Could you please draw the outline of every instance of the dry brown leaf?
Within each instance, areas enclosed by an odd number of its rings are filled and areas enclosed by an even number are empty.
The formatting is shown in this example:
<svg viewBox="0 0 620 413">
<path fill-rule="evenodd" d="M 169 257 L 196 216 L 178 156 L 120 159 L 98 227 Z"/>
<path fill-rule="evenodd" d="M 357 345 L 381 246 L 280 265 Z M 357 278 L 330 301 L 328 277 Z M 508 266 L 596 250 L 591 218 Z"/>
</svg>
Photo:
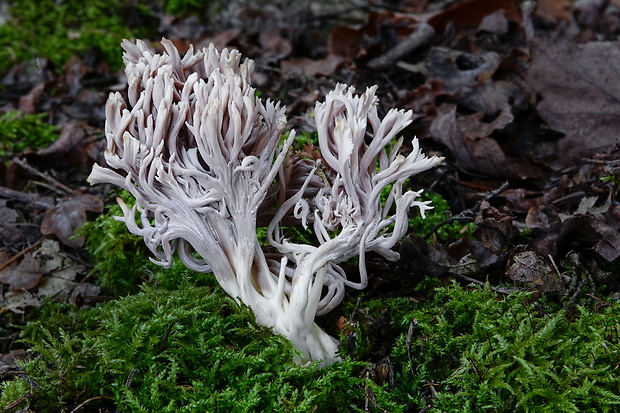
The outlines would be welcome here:
<svg viewBox="0 0 620 413">
<path fill-rule="evenodd" d="M 490 14 L 485 16 L 482 20 L 477 29 L 478 32 L 486 32 L 500 34 L 504 34 L 508 32 L 509 28 L 509 22 L 505 15 L 505 9 L 500 9 Z"/>
<path fill-rule="evenodd" d="M 230 29 L 217 32 L 217 36 L 205 38 L 199 45 L 201 47 L 206 47 L 209 43 L 213 43 L 215 47 L 219 50 L 229 47 L 233 43 L 238 40 L 243 31 L 240 29 Z"/>
<path fill-rule="evenodd" d="M 389 11 L 384 12 L 369 13 L 366 22 L 359 27 L 355 27 L 340 25 L 334 27 L 330 33 L 328 40 L 328 49 L 329 53 L 359 62 L 374 58 L 397 45 L 405 38 L 413 33 L 421 21 L 411 13 L 396 13 Z"/>
<path fill-rule="evenodd" d="M 620 255 L 620 233 L 604 222 L 592 216 L 586 215 L 575 215 L 565 220 L 559 233 L 558 242 L 565 249 L 572 248 L 575 243 L 587 246 L 594 246 L 594 249 L 601 257 L 610 262 L 616 260 Z"/>
<path fill-rule="evenodd" d="M 48 86 L 47 82 L 41 82 L 32 88 L 29 93 L 20 97 L 19 102 L 19 110 L 25 113 L 35 113 L 39 110 L 39 106 L 44 95 L 46 87 Z"/>
<path fill-rule="evenodd" d="M 96 302 L 93 298 L 99 296 L 101 293 L 101 287 L 88 283 L 79 283 L 72 289 L 69 297 L 69 301 L 75 305 L 79 307 Z"/>
<path fill-rule="evenodd" d="M 330 54 L 340 56 L 351 59 L 357 58 L 360 52 L 361 48 L 360 44 L 363 38 L 363 33 L 357 28 L 342 25 L 338 25 L 333 28 L 328 38 L 328 49 Z"/>
<path fill-rule="evenodd" d="M 65 167 L 77 166 L 81 171 L 87 171 L 91 169 L 99 154 L 92 154 L 94 144 L 92 134 L 94 129 L 85 123 L 80 121 L 72 121 L 64 126 L 59 137 L 49 146 L 36 152 L 36 157 L 38 161 L 42 160 L 55 166 L 61 164 Z"/>
<path fill-rule="evenodd" d="M 567 136 L 558 141 L 558 167 L 570 166 L 577 158 L 602 150 L 620 142 L 620 76 L 618 72 L 620 65 L 620 42 L 591 42 L 584 44 L 575 44 L 569 41 L 555 42 L 537 37 L 531 44 L 532 54 L 532 67 L 528 70 L 526 79 L 528 83 L 543 99 L 537 106 L 540 117 L 553 129 L 562 132 Z"/>
<path fill-rule="evenodd" d="M 63 128 L 59 137 L 48 147 L 37 152 L 37 155 L 45 157 L 45 156 L 49 156 L 57 158 L 65 155 L 73 149 L 83 143 L 87 136 L 86 130 L 87 126 L 81 122 L 77 121 L 72 121 Z"/>
<path fill-rule="evenodd" d="M 55 234 L 60 241 L 69 246 L 74 248 L 78 248 L 84 245 L 84 236 L 74 237 L 74 232 L 86 222 L 87 218 L 87 212 L 103 212 L 104 205 L 100 198 L 87 194 L 82 194 L 69 198 L 65 198 L 55 207 L 47 210 L 41 224 L 41 232 L 46 235 Z"/>
<path fill-rule="evenodd" d="M 500 264 L 505 260 L 504 248 L 509 238 L 510 233 L 514 231 L 513 222 L 513 217 L 510 211 L 504 207 L 498 209 L 490 205 L 487 201 L 482 201 L 479 211 L 475 219 L 476 228 L 472 234 L 473 239 L 467 239 L 464 244 L 469 245 L 472 257 L 476 260 L 479 266 L 486 269 Z"/>
<path fill-rule="evenodd" d="M 571 17 L 571 8 L 569 2 L 565 0 L 537 0 L 537 6 L 535 11 L 535 15 L 551 23 L 557 23 L 558 20 L 570 21 Z"/>
<path fill-rule="evenodd" d="M 459 92 L 466 88 L 474 87 L 482 84 L 494 74 L 501 62 L 501 58 L 496 52 L 488 52 L 476 54 L 467 53 L 443 47 L 433 47 L 429 52 L 427 61 L 424 64 L 420 71 L 427 76 L 428 79 L 439 79 L 444 82 L 446 93 L 450 94 L 454 94 Z M 407 67 L 401 64 L 400 67 Z M 414 67 L 412 71 L 416 71 Z"/>
<path fill-rule="evenodd" d="M 433 80 L 425 83 L 416 89 L 411 91 L 403 91 L 396 106 L 403 109 L 413 110 L 417 114 L 432 114 L 435 110 L 435 98 L 439 95 L 444 94 L 445 90 L 444 83 L 440 80 Z"/>
<path fill-rule="evenodd" d="M 80 301 L 79 295 L 88 296 L 80 298 L 82 304 L 93 302 L 92 297 L 100 294 L 100 288 L 86 283 L 76 283 L 76 278 L 87 273 L 88 269 L 62 252 L 58 241 L 45 239 L 32 255 L 27 254 L 19 265 L 13 264 L 0 273 L 0 282 L 12 283 L 7 293 L 0 297 L 0 306 L 16 313 L 23 313 L 27 307 L 40 307 L 50 299 L 55 302 Z M 8 255 L 0 251 L 0 264 L 9 259 Z"/>
<path fill-rule="evenodd" d="M 483 114 L 479 113 L 466 116 L 456 116 L 456 106 L 451 104 L 443 104 L 438 109 L 439 115 L 435 118 L 430 128 L 431 136 L 437 141 L 448 147 L 453 154 L 457 165 L 463 169 L 472 172 L 497 177 L 517 177 L 522 179 L 541 176 L 543 174 L 541 169 L 522 160 L 506 156 L 499 144 L 493 139 L 489 137 L 494 130 L 502 128 L 513 120 L 509 105 L 505 105 L 499 116 L 492 122 L 482 122 Z"/>
<path fill-rule="evenodd" d="M 16 292 L 30 290 L 38 286 L 42 277 L 39 261 L 30 254 L 25 254 L 21 262 L 15 267 L 9 267 L 0 272 L 0 282 L 9 285 L 9 291 Z"/>
<path fill-rule="evenodd" d="M 421 279 L 424 275 L 428 275 L 434 277 L 440 276 L 448 272 L 449 268 L 449 263 L 446 257 L 440 251 L 436 249 L 424 239 L 412 233 L 402 241 L 399 251 L 401 258 L 399 262 L 402 267 L 403 273 Z"/>
<path fill-rule="evenodd" d="M 25 238 L 26 234 L 21 226 L 16 225 L 20 216 L 19 212 L 7 206 L 7 200 L 0 200 L 0 217 L 3 217 L 0 221 L 0 246 L 15 246 L 20 244 Z"/>
<path fill-rule="evenodd" d="M 428 22 L 438 31 L 442 31 L 450 24 L 459 29 L 468 28 L 476 28 L 486 16 L 503 9 L 508 20 L 520 22 L 521 18 L 520 13 L 516 10 L 514 1 L 510 0 L 467 0 L 453 3 L 454 5 L 445 9 L 431 17 Z"/>
<path fill-rule="evenodd" d="M 458 104 L 462 107 L 477 112 L 482 112 L 488 116 L 495 116 L 504 108 L 507 102 L 511 102 L 511 107 L 523 107 L 526 103 L 527 98 L 523 90 L 516 84 L 512 82 L 503 80 L 495 80 L 497 81 L 488 82 L 473 88 L 465 88 L 460 91 L 458 99 Z"/>
<path fill-rule="evenodd" d="M 554 205 L 559 200 L 574 192 L 574 182 L 568 176 L 563 175 L 558 183 L 554 186 L 546 190 L 538 190 L 536 191 L 523 188 L 514 188 L 508 189 L 499 194 L 499 198 L 502 198 L 511 211 L 519 213 L 529 213 L 530 209 Z"/>
<path fill-rule="evenodd" d="M 285 71 L 304 74 L 308 76 L 329 76 L 335 73 L 339 69 L 345 65 L 348 60 L 342 56 L 328 55 L 326 58 L 316 60 L 307 58 L 301 58 L 288 60 L 284 60 L 280 62 L 281 69 Z"/>
<path fill-rule="evenodd" d="M 292 46 L 290 40 L 283 35 L 283 31 L 278 28 L 271 28 L 260 32 L 259 40 L 264 55 L 260 56 L 264 59 L 269 59 L 278 60 L 287 57 L 292 51 Z"/>
<path fill-rule="evenodd" d="M 551 265 L 549 264 L 547 259 L 537 252 L 532 250 L 519 251 L 518 248 L 510 258 L 506 274 L 508 278 L 514 281 L 527 284 L 530 287 L 534 288 L 543 293 L 563 293 L 566 288 L 563 281 Z"/>
<path fill-rule="evenodd" d="M 549 255 L 554 256 L 557 254 L 557 244 L 559 231 L 562 225 L 560 217 L 555 208 L 547 205 L 538 205 L 540 206 L 530 208 L 525 219 L 525 225 L 531 232 L 531 239 L 528 243 L 530 247 L 545 256 Z"/>
</svg>

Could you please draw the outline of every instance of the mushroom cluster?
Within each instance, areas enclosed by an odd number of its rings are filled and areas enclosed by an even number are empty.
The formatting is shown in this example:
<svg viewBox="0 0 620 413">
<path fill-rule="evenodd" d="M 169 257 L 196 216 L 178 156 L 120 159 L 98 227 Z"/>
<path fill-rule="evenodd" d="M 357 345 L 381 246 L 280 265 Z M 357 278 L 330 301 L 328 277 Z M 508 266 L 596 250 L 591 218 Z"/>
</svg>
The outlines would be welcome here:
<svg viewBox="0 0 620 413">
<path fill-rule="evenodd" d="M 357 96 L 353 88 L 339 85 L 314 107 L 319 148 L 308 147 L 303 153 L 292 151 L 295 131 L 285 131 L 286 117 L 282 105 L 258 98 L 250 83 L 254 63 L 235 50 L 217 51 L 213 45 L 195 52 L 191 47 L 182 58 L 170 40 L 162 39 L 164 53 L 155 53 L 142 41 L 123 43 L 128 89 L 126 98 L 120 93 L 111 93 L 106 106 L 106 166 L 94 165 L 89 183 L 112 183 L 130 192 L 137 202 L 130 208 L 119 200 L 124 216 L 119 217 L 132 233 L 142 236 L 158 265 L 171 266 L 175 255 L 192 271 L 211 272 L 228 295 L 251 307 L 260 323 L 287 337 L 299 351 L 299 364 L 320 360 L 324 366 L 338 360 L 337 341 L 316 325 L 315 317 L 329 312 L 342 301 L 346 286 L 362 290 L 367 284 L 364 254 L 372 250 L 393 261 L 399 256 L 391 248 L 407 233 L 409 208 L 418 207 L 422 215 L 431 206 L 417 199 L 422 191 L 403 191 L 404 180 L 441 162 L 441 158 L 424 156 L 415 138 L 408 156 L 399 153 L 403 138 L 396 137 L 413 120 L 411 111 L 391 110 L 382 120 L 377 113 L 376 86 Z M 315 244 L 297 242 L 286 233 L 292 222 L 313 230 Z M 339 264 L 359 255 L 359 275 L 352 281 Z M 257 225 L 266 225 L 268 248 L 260 245 L 257 235 Z M 380 195 L 389 191 L 386 201 Z"/>
</svg>

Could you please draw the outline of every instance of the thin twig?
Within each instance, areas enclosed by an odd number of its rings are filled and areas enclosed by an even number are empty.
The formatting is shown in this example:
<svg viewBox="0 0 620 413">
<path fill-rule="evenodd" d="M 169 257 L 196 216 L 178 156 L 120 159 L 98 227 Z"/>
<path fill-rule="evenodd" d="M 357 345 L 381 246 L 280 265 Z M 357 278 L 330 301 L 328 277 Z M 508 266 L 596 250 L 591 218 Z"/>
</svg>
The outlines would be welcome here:
<svg viewBox="0 0 620 413">
<path fill-rule="evenodd" d="M 427 239 L 434 234 L 442 227 L 452 222 L 459 221 L 464 221 L 471 220 L 483 202 L 489 200 L 505 190 L 509 186 L 509 182 L 504 182 L 500 187 L 494 190 L 490 191 L 473 206 L 461 212 L 455 216 L 449 218 L 433 227 L 428 233 L 423 236 L 424 239 Z"/>
<path fill-rule="evenodd" d="M 0 271 L 4 270 L 9 265 L 14 262 L 16 261 L 25 254 L 34 248 L 38 247 L 46 237 L 43 237 L 38 240 L 32 245 L 28 247 L 27 247 L 12 257 L 7 261 L 1 264 L 0 265 Z"/>
<path fill-rule="evenodd" d="M 130 387 L 134 377 L 137 371 L 135 368 L 131 370 L 126 380 L 125 385 L 128 389 Z"/>
<path fill-rule="evenodd" d="M 370 68 L 377 69 L 389 66 L 393 64 L 401 58 L 427 43 L 433 36 L 435 32 L 432 26 L 425 22 L 421 22 L 415 30 L 406 38 L 401 41 L 394 47 L 382 55 L 369 61 L 367 65 Z"/>
<path fill-rule="evenodd" d="M 108 396 L 94 396 L 96 397 L 92 397 L 86 400 L 74 408 L 70 413 L 72 413 L 76 412 L 80 409 L 85 405 L 90 402 L 94 400 L 101 399 L 113 399 L 112 397 Z"/>
<path fill-rule="evenodd" d="M 29 205 L 36 209 L 48 209 L 52 208 L 56 206 L 53 199 L 49 197 L 43 197 L 36 194 L 29 193 L 15 190 L 1 186 L 0 187 L 0 198 L 5 199 L 15 200 L 21 203 Z"/>
<path fill-rule="evenodd" d="M 33 395 L 32 394 L 31 392 L 27 392 L 21 396 L 13 402 L 8 405 L 4 407 L 4 410 L 10 410 L 17 406 L 27 398 Z"/>
<path fill-rule="evenodd" d="M 49 183 L 55 188 L 56 188 L 67 195 L 74 195 L 75 191 L 63 184 L 47 174 L 40 171 L 35 168 L 28 163 L 27 160 L 14 157 L 12 161 L 29 172 L 35 175 L 40 177 Z"/>
<path fill-rule="evenodd" d="M 517 291 L 527 291 L 527 289 L 516 287 L 495 287 L 489 285 L 490 289 L 494 292 L 506 295 L 510 294 Z M 481 286 L 485 286 L 486 283 L 467 276 L 461 274 L 455 273 L 456 277 L 468 282 Z"/>
</svg>

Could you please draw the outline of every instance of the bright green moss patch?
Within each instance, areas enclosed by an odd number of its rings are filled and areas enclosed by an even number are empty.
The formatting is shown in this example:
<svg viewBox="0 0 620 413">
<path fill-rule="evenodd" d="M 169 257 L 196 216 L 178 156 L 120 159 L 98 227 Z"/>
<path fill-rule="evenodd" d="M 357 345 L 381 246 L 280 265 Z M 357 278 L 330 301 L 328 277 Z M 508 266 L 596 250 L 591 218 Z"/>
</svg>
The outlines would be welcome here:
<svg viewBox="0 0 620 413">
<path fill-rule="evenodd" d="M 29 391 L 35 393 L 29 406 L 37 411 L 56 411 L 98 396 L 93 406 L 130 412 L 215 411 L 246 412 L 258 411 L 327 412 L 360 411 L 418 411 L 432 402 L 434 412 L 584 412 L 615 411 L 620 403 L 618 369 L 620 362 L 620 304 L 614 302 L 598 311 L 580 306 L 578 313 L 553 312 L 551 306 L 529 303 L 525 294 L 502 297 L 485 288 L 465 289 L 455 284 L 417 292 L 428 297 L 427 301 L 404 298 L 363 301 L 357 308 L 354 326 L 343 330 L 342 349 L 346 361 L 321 370 L 314 366 L 300 367 L 293 363 L 294 348 L 283 338 L 272 334 L 269 329 L 255 325 L 252 313 L 228 298 L 210 278 L 179 277 L 177 286 L 146 286 L 137 294 L 86 311 L 54 306 L 23 332 L 37 357 L 23 366 L 26 375 L 5 384 L 0 402 L 4 407 Z M 41 387 L 31 388 L 25 377 L 29 377 Z M 355 305 L 350 302 L 341 308 L 345 314 Z M 352 356 L 364 363 L 349 361 Z"/>
<path fill-rule="evenodd" d="M 116 203 L 94 221 L 88 221 L 78 232 L 86 237 L 86 247 L 95 265 L 92 272 L 96 277 L 97 282 L 117 297 L 138 292 L 141 281 L 151 278 L 155 272 L 161 271 L 161 268 L 150 262 L 148 258 L 150 254 L 141 237 L 136 236 L 128 232 L 125 224 L 114 219 L 114 217 L 123 215 L 121 208 Z M 129 202 L 126 192 L 122 197 Z"/>
<path fill-rule="evenodd" d="M 450 218 L 450 207 L 447 201 L 440 194 L 429 191 L 424 191 L 419 198 L 420 201 L 431 201 L 433 209 L 425 212 L 426 218 L 422 218 L 419 214 L 410 219 L 410 226 L 418 236 L 425 236 L 430 235 L 434 231 L 439 238 L 447 240 L 457 239 L 469 235 L 473 232 L 474 223 L 463 223 L 462 221 L 444 222 Z"/>
<path fill-rule="evenodd" d="M 438 412 L 584 412 L 616 411 L 620 402 L 619 368 L 620 364 L 620 303 L 613 303 L 597 312 L 590 308 L 580 307 L 576 314 L 568 314 L 564 311 L 555 312 L 552 307 L 541 303 L 531 304 L 524 293 L 503 297 L 485 288 L 475 287 L 469 291 L 454 284 L 436 289 L 431 301 L 417 304 L 402 298 L 372 301 L 361 305 L 358 310 L 375 320 L 387 312 L 401 331 L 388 357 L 393 368 L 393 387 L 385 390 L 391 401 L 403 407 L 408 406 L 416 411 L 424 408 L 431 399 Z M 372 347 L 372 323 L 359 322 L 356 341 Z"/>
<path fill-rule="evenodd" d="M 46 0 L 9 0 L 7 21 L 0 25 L 0 68 L 0 72 L 8 70 L 14 64 L 40 57 L 47 58 L 57 65 L 62 66 L 73 56 L 81 57 L 87 52 L 106 62 L 114 69 L 121 69 L 122 63 L 119 45 L 124 38 L 158 38 L 158 26 L 163 12 L 176 16 L 198 15 L 206 17 L 218 10 L 220 5 L 219 1 L 206 2 L 197 0 L 69 0 L 62 1 Z"/>
<path fill-rule="evenodd" d="M 157 26 L 149 27 L 149 8 L 126 0 L 70 0 L 61 2 L 50 0 L 9 0 L 9 20 L 0 26 L 0 42 L 3 46 L 0 50 L 0 71 L 6 70 L 13 64 L 38 57 L 48 58 L 58 65 L 64 65 L 72 55 L 81 56 L 84 52 L 96 50 L 114 68 L 121 68 L 121 56 L 118 51 L 121 39 L 147 35 L 155 30 Z"/>
<path fill-rule="evenodd" d="M 48 146 L 58 138 L 59 134 L 59 128 L 44 121 L 45 114 L 24 114 L 17 111 L 13 111 L 0 115 L 0 156 L 20 153 L 28 149 L 40 149 Z"/>
<path fill-rule="evenodd" d="M 582 307 L 573 321 L 568 320 L 564 311 L 551 315 L 538 315 L 515 303 L 493 319 L 491 314 L 476 320 L 472 327 L 471 341 L 461 355 L 460 366 L 447 381 L 448 388 L 454 388 L 455 392 L 444 392 L 440 398 L 442 408 L 452 410 L 458 407 L 464 412 L 478 412 L 488 408 L 498 412 L 529 411 L 550 412 L 592 412 L 617 411 L 620 400 L 620 383 L 618 379 L 620 355 L 618 304 L 598 314 Z"/>
<path fill-rule="evenodd" d="M 217 288 L 184 280 L 173 290 L 145 286 L 140 293 L 87 311 L 72 311 L 31 324 L 24 334 L 39 358 L 25 364 L 24 371 L 42 387 L 36 390 L 36 411 L 58 411 L 69 403 L 99 396 L 110 397 L 122 412 L 140 412 L 227 411 L 231 412 L 286 411 L 308 412 L 318 405 L 322 411 L 349 411 L 351 405 L 360 404 L 361 391 L 355 389 L 364 381 L 355 374 L 360 368 L 349 361 L 320 371 L 317 367 L 302 368 L 292 363 L 294 348 L 282 337 L 273 335 L 269 329 L 254 325 L 252 312 L 240 307 Z M 19 380 L 9 384 L 1 402 L 6 406 L 24 387 L 24 383 Z"/>
</svg>

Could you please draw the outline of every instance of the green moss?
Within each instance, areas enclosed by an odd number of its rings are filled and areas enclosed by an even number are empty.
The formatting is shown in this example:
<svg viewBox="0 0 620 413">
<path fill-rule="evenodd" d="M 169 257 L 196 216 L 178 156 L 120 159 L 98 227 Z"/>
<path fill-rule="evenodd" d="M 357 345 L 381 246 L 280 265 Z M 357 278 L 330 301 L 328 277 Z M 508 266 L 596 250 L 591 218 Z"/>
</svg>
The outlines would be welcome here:
<svg viewBox="0 0 620 413">
<path fill-rule="evenodd" d="M 499 314 L 490 314 L 474 323 L 468 345 L 461 355 L 459 367 L 445 383 L 456 391 L 442 393 L 439 404 L 442 408 L 450 410 L 459 406 L 463 412 L 478 412 L 484 409 L 500 412 L 528 411 L 551 412 L 590 412 L 615 411 L 620 403 L 620 383 L 618 379 L 618 367 L 620 360 L 620 344 L 617 334 L 620 323 L 617 303 L 599 315 L 581 306 L 575 320 L 569 320 L 566 313 L 561 311 L 553 315 L 538 315 L 527 306 L 512 299 L 509 307 Z"/>
<path fill-rule="evenodd" d="M 474 228 L 474 223 L 469 223 L 465 224 L 459 221 L 445 223 L 446 220 L 450 218 L 450 207 L 447 201 L 440 194 L 429 191 L 424 191 L 418 200 L 422 201 L 431 201 L 433 209 L 425 212 L 426 218 L 422 218 L 420 214 L 410 219 L 410 225 L 415 233 L 421 236 L 426 236 L 435 233 L 439 238 L 447 240 L 454 240 L 466 236 L 470 236 Z"/>
<path fill-rule="evenodd" d="M 24 114 L 17 111 L 13 111 L 0 115 L 0 156 L 4 156 L 22 152 L 27 149 L 37 149 L 47 147 L 58 138 L 59 134 L 58 127 L 44 122 L 45 114 Z"/>
<path fill-rule="evenodd" d="M 454 284 L 436 289 L 432 299 L 422 304 L 400 298 L 363 302 L 356 310 L 362 314 L 354 331 L 356 343 L 372 344 L 373 324 L 387 313 L 392 323 L 389 329 L 400 331 L 387 356 L 393 369 L 393 387 L 385 389 L 391 403 L 416 410 L 426 407 L 430 387 L 435 392 L 433 412 L 549 412 L 616 411 L 620 402 L 620 381 L 618 377 L 620 362 L 620 303 L 613 303 L 598 313 L 581 306 L 577 314 L 569 314 L 564 311 L 552 312 L 552 308 L 541 303 L 531 304 L 524 293 L 501 297 L 487 288 L 475 287 L 469 291 Z M 368 352 L 358 351 L 353 345 L 353 351 L 368 356 Z M 371 351 L 376 355 L 378 346 Z"/>
<path fill-rule="evenodd" d="M 307 412 L 317 408 L 321 411 L 356 411 L 350 406 L 361 405 L 363 379 L 356 377 L 361 365 L 347 361 L 325 369 L 314 366 L 303 368 L 295 365 L 292 360 L 294 349 L 286 339 L 272 334 L 269 328 L 256 326 L 251 311 L 238 305 L 208 281 L 201 285 L 184 278 L 175 289 L 146 286 L 138 294 L 86 311 L 59 312 L 30 325 L 24 334 L 38 358 L 24 365 L 24 370 L 40 387 L 36 392 L 36 403 L 29 406 L 37 411 L 58 411 L 68 403 L 99 396 L 110 397 L 121 411 L 138 412 L 228 411 L 233 412 L 276 411 Z M 0 402 L 6 405 L 24 392 L 24 383 L 19 379 L 8 384 Z"/>
<path fill-rule="evenodd" d="M 177 285 L 182 277 L 191 276 L 203 280 L 211 275 L 190 272 L 178 261 L 174 263 L 172 269 L 167 270 L 150 261 L 151 254 L 141 237 L 129 233 L 124 222 L 119 221 L 114 218 L 124 215 L 118 204 L 113 204 L 94 221 L 87 222 L 78 232 L 86 238 L 86 248 L 90 255 L 94 265 L 90 275 L 95 277 L 100 285 L 116 296 L 123 296 L 138 292 L 141 284 L 146 281 L 169 287 Z M 135 201 L 127 191 L 121 191 L 119 195 L 127 205 L 132 206 Z"/>
<path fill-rule="evenodd" d="M 543 303 L 531 304 L 524 293 L 501 297 L 487 288 L 466 289 L 453 284 L 429 291 L 418 289 L 419 300 L 408 298 L 375 299 L 358 304 L 345 303 L 340 312 L 357 314 L 342 335 L 344 362 L 324 369 L 297 366 L 291 361 L 295 350 L 283 337 L 273 335 L 269 329 L 255 325 L 250 309 L 240 307 L 220 290 L 211 277 L 197 278 L 172 273 L 176 285 L 144 285 L 139 293 L 86 311 L 67 306 L 51 306 L 37 321 L 29 324 L 22 334 L 38 357 L 22 366 L 26 374 L 4 385 L 1 403 L 5 406 L 31 391 L 35 394 L 14 409 L 27 404 L 37 411 L 58 411 L 64 406 L 101 396 L 91 407 L 113 406 L 121 411 L 295 411 L 362 411 L 367 404 L 369 411 L 418 411 L 432 402 L 436 412 L 614 411 L 620 403 L 618 371 L 620 364 L 620 303 L 613 303 L 597 312 L 581 306 L 577 313 L 555 312 Z M 377 370 L 367 362 L 389 365 L 390 375 L 370 380 Z"/>
<path fill-rule="evenodd" d="M 315 131 L 311 132 L 305 132 L 301 131 L 296 134 L 295 139 L 295 147 L 298 149 L 302 149 L 306 145 L 311 144 L 318 148 L 318 132 Z"/>
<path fill-rule="evenodd" d="M 6 407 L 18 400 L 31 391 L 31 387 L 27 379 L 21 379 L 23 380 L 7 381 L 3 381 L 0 385 L 0 405 L 3 406 L 7 411 Z M 24 401 L 23 403 L 15 405 L 17 406 L 24 406 L 28 401 Z"/>
<path fill-rule="evenodd" d="M 207 1 L 201 0 L 163 0 L 163 3 L 166 13 L 178 16 L 195 15 L 203 15 L 208 13 L 215 12 L 220 9 L 220 1 L 216 0 Z"/>
<path fill-rule="evenodd" d="M 305 412 L 310 411 L 417 411 L 431 406 L 430 411 L 445 412 L 615 411 L 620 403 L 620 381 L 618 377 L 620 362 L 620 303 L 614 302 L 596 310 L 580 306 L 569 313 L 543 301 L 532 304 L 525 293 L 501 296 L 486 287 L 464 288 L 454 283 L 443 287 L 436 279 L 427 278 L 405 297 L 344 302 L 332 315 L 331 321 L 342 315 L 353 318 L 341 331 L 341 353 L 346 361 L 323 369 L 296 366 L 292 360 L 295 351 L 287 340 L 255 324 L 252 313 L 226 296 L 209 274 L 193 274 L 178 263 L 166 271 L 150 263 L 142 239 L 128 234 L 124 224 L 112 219 L 122 211 L 115 206 L 84 229 L 100 283 L 125 298 L 88 310 L 56 305 L 45 306 L 40 317 L 24 329 L 23 336 L 36 358 L 24 364 L 25 374 L 4 385 L 0 403 L 5 406 L 32 392 L 12 410 L 28 405 L 36 411 L 55 411 L 92 399 L 91 406 L 123 411 L 227 411 L 236 412 L 269 411 Z M 377 365 L 387 366 L 388 375 L 378 375 Z M 441 214 L 441 202 L 435 213 Z"/>
<path fill-rule="evenodd" d="M 114 217 L 123 215 L 121 208 L 116 204 L 109 207 L 105 213 L 101 215 L 94 221 L 87 222 L 78 232 L 86 237 L 86 247 L 92 258 L 94 265 L 92 272 L 97 278 L 98 282 L 116 296 L 121 296 L 137 292 L 141 281 L 149 278 L 157 269 L 155 265 L 148 260 L 150 254 L 141 237 L 136 236 L 128 232 L 125 224 L 114 219 Z"/>
<path fill-rule="evenodd" d="M 136 14 L 141 14 L 141 21 L 148 21 L 151 12 L 146 5 L 139 5 L 127 0 L 71 0 L 60 2 L 52 0 L 9 0 L 10 19 L 0 26 L 0 42 L 5 46 L 0 49 L 0 70 L 6 70 L 13 64 L 38 57 L 46 57 L 58 65 L 64 65 L 72 55 L 81 56 L 84 52 L 95 49 L 101 53 L 104 59 L 116 69 L 121 67 L 121 55 L 118 50 L 122 38 L 147 37 L 157 28 L 148 25 L 132 28 L 130 23 Z"/>
</svg>

